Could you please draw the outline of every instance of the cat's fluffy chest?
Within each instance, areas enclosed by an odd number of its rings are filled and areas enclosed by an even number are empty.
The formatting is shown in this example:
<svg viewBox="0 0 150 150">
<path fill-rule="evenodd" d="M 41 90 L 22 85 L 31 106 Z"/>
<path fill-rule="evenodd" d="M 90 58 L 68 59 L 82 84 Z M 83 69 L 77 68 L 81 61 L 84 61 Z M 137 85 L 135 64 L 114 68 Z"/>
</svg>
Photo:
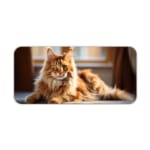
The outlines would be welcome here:
<svg viewBox="0 0 150 150">
<path fill-rule="evenodd" d="M 62 80 L 50 79 L 48 82 L 48 87 L 51 92 L 52 95 L 65 94 L 74 95 L 76 90 L 76 88 L 75 88 L 73 80 L 69 79 L 71 80 Z"/>
<path fill-rule="evenodd" d="M 61 80 L 52 79 L 48 82 L 48 86 L 50 90 L 55 91 L 59 89 L 61 87 L 67 85 L 66 82 L 65 82 Z"/>
</svg>

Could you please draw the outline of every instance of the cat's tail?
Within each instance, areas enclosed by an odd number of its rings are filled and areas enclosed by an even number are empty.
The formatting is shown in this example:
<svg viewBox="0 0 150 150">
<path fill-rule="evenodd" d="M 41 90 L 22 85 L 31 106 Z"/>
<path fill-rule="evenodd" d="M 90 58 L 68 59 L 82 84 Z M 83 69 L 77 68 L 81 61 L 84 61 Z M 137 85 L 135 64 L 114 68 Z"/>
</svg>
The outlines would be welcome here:
<svg viewBox="0 0 150 150">
<path fill-rule="evenodd" d="M 134 95 L 127 92 L 123 90 L 121 90 L 115 87 L 114 88 L 108 87 L 106 87 L 108 88 L 104 90 L 106 91 L 101 92 L 99 91 L 98 95 L 100 96 L 98 96 L 100 100 L 125 100 L 131 102 L 133 102 L 135 100 L 135 96 Z"/>
<path fill-rule="evenodd" d="M 89 98 L 90 100 L 90 96 L 95 99 L 95 96 L 97 100 L 128 100 L 129 102 L 135 100 L 135 96 L 134 96 L 131 94 L 123 90 L 118 89 L 116 86 L 113 88 L 109 87 L 98 75 L 92 73 L 91 70 L 87 69 L 85 70 L 79 71 L 78 74 L 83 81 L 84 79 L 84 83 L 85 82 L 87 87 L 91 94 L 92 95 L 88 94 L 90 95 Z"/>
</svg>

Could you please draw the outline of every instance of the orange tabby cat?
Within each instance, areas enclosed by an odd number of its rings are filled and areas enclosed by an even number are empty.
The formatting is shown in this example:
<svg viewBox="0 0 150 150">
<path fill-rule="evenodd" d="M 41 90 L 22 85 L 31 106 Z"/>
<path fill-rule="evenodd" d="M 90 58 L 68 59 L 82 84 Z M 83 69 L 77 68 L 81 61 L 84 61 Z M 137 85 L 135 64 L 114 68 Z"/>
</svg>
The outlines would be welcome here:
<svg viewBox="0 0 150 150">
<path fill-rule="evenodd" d="M 104 100 L 102 99 L 111 100 L 132 100 L 133 98 L 131 95 L 124 91 L 120 90 L 116 88 L 112 88 L 108 86 L 95 74 L 94 74 L 89 70 L 85 70 L 77 72 L 73 57 L 73 49 L 71 49 L 65 52 L 60 56 L 56 54 L 51 50 L 53 49 L 48 48 L 47 53 L 47 59 L 46 59 L 42 69 L 38 78 L 35 83 L 35 89 L 33 93 L 27 97 L 26 98 L 26 102 L 29 103 L 40 103 L 43 99 L 47 103 L 55 103 L 59 104 L 61 103 L 75 101 L 81 101 Z"/>
</svg>

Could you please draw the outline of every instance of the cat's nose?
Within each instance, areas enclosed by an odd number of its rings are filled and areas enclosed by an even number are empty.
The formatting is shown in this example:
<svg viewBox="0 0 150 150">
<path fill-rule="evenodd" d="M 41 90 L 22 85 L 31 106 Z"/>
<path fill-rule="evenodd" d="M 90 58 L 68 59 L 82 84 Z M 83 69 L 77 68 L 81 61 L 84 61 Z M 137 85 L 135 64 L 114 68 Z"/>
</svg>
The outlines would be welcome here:
<svg viewBox="0 0 150 150">
<path fill-rule="evenodd" d="M 54 73 L 56 74 L 54 75 L 59 76 L 59 73 L 57 72 Z"/>
</svg>

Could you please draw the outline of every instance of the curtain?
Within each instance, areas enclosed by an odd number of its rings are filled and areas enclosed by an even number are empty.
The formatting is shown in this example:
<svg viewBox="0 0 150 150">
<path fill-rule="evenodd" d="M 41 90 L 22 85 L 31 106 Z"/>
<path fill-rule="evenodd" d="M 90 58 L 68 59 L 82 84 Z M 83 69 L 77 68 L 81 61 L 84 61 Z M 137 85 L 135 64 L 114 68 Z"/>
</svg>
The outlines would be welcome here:
<svg viewBox="0 0 150 150">
<path fill-rule="evenodd" d="M 136 72 L 134 72 L 135 68 L 134 70 L 131 64 L 131 62 L 130 60 L 134 61 L 136 64 L 136 59 L 135 59 L 131 57 L 129 57 L 129 48 L 127 47 L 118 47 L 116 48 L 110 48 L 114 51 L 113 64 L 113 86 L 115 86 L 116 85 L 117 87 L 127 91 L 131 93 L 136 95 Z"/>
<path fill-rule="evenodd" d="M 16 49 L 14 57 L 14 77 L 15 87 L 15 91 L 32 91 L 32 65 L 31 52 L 30 47 L 20 47 Z"/>
</svg>

